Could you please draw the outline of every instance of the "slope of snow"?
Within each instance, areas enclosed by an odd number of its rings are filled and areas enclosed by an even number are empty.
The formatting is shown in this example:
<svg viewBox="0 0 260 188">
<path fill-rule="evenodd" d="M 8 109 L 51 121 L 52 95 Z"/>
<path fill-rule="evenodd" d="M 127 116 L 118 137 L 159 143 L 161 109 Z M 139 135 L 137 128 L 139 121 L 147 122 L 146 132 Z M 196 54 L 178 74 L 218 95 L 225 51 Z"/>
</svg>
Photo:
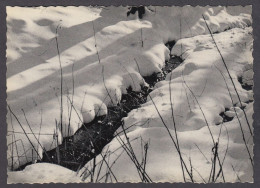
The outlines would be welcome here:
<svg viewBox="0 0 260 188">
<path fill-rule="evenodd" d="M 57 132 L 60 144 L 63 136 L 73 135 L 83 122 L 87 123 L 93 120 L 95 116 L 106 114 L 108 105 L 115 105 L 120 101 L 122 93 L 126 93 L 126 89 L 130 86 L 137 91 L 141 89 L 140 85 L 144 84 L 142 76 L 150 75 L 155 72 L 159 72 L 164 65 L 165 60 L 169 58 L 169 51 L 164 44 L 170 40 L 175 40 L 209 33 L 202 18 L 203 13 L 213 32 L 221 32 L 227 29 L 238 27 L 243 28 L 251 25 L 251 18 L 249 14 L 240 14 L 241 11 L 232 11 L 232 17 L 224 7 L 186 7 L 150 7 L 143 20 L 138 20 L 136 16 L 126 17 L 127 7 L 94 8 L 84 7 L 43 7 L 31 8 L 7 7 L 7 87 L 8 103 L 16 118 L 9 111 L 7 117 L 8 131 L 15 131 L 15 138 L 8 132 L 7 141 L 9 145 L 8 150 L 8 165 L 16 167 L 42 157 L 43 147 L 47 150 L 57 147 L 53 142 L 53 132 Z M 208 50 L 203 55 L 204 47 L 196 48 L 197 54 L 186 52 L 183 56 L 187 62 L 182 67 L 184 74 L 202 75 L 195 80 L 190 77 L 185 78 L 195 92 L 201 91 L 202 83 L 205 78 L 203 74 L 215 74 L 219 76 L 217 72 L 212 73 L 208 67 L 218 60 L 218 55 L 210 42 L 212 49 Z M 225 105 L 231 105 L 226 96 L 218 96 L 213 100 L 204 95 L 202 103 L 208 103 L 203 106 L 210 109 L 207 115 L 210 123 L 218 121 L 214 115 L 222 111 Z M 198 110 L 194 109 L 190 114 L 182 114 L 186 116 L 177 121 L 181 122 L 183 118 L 187 119 L 185 126 L 180 126 L 180 131 L 195 130 L 205 127 Z M 149 106 L 149 113 L 143 113 L 143 118 L 138 115 L 133 116 L 133 111 L 125 120 L 126 124 L 136 121 L 141 121 L 155 116 L 153 126 L 161 127 L 160 122 L 153 109 Z M 60 63 L 62 67 L 63 95 L 63 109 L 62 128 L 60 121 L 60 112 L 61 74 Z M 246 56 L 239 52 L 239 57 L 235 57 L 241 64 L 238 71 L 242 71 L 242 65 L 247 63 Z M 163 89 L 167 92 L 167 80 L 165 84 L 157 85 L 158 89 L 150 95 L 156 98 L 155 94 Z M 178 97 L 183 90 L 174 90 L 182 78 L 176 78 L 176 86 L 173 82 L 173 94 Z M 183 39 L 183 49 L 191 49 L 198 46 L 194 42 L 185 46 L 185 39 Z M 248 30 L 235 30 L 234 40 L 243 35 L 242 31 Z M 176 102 L 175 108 L 181 104 L 183 110 L 187 109 L 187 103 Z M 244 102 L 247 98 L 247 94 L 240 88 L 240 93 Z M 30 126 L 36 136 L 32 134 L 24 135 L 20 124 L 26 132 L 31 133 Z M 180 55 L 180 51 L 176 46 L 171 53 Z M 179 68 L 174 75 L 179 75 L 183 71 Z M 204 42 L 210 41 L 210 36 L 205 36 Z M 230 47 L 229 53 L 237 54 L 238 50 L 232 51 Z M 60 54 L 60 62 L 57 48 L 56 35 Z M 170 104 L 159 103 L 166 106 L 166 111 Z M 17 139 L 15 147 L 11 143 Z M 137 61 L 140 68 L 139 72 L 135 60 Z M 207 91 L 212 89 L 206 86 Z M 203 62 L 198 56 L 203 57 Z M 246 11 L 251 7 L 245 7 Z M 139 110 L 145 110 L 145 106 Z M 12 159 L 12 153 L 16 153 Z M 222 46 L 227 48 L 226 43 Z M 148 101 L 147 106 L 152 104 Z M 193 122 L 198 123 L 195 127 Z M 38 157 L 34 149 L 38 152 Z"/>
<path fill-rule="evenodd" d="M 192 165 L 194 178 L 195 182 L 203 182 L 201 176 L 208 181 L 212 165 L 211 161 L 213 158 L 212 151 L 213 145 L 210 130 L 215 141 L 218 141 L 219 155 L 221 161 L 225 158 L 222 168 L 226 182 L 244 181 L 252 181 L 253 171 L 243 139 L 242 133 L 236 116 L 232 121 L 224 123 L 222 118 L 219 114 L 227 109 L 230 109 L 229 113 L 234 112 L 233 105 L 226 85 L 220 71 L 224 75 L 233 100 L 234 105 L 238 104 L 238 99 L 219 54 L 214 44 L 210 35 L 202 35 L 194 37 L 179 40 L 172 50 L 171 54 L 180 56 L 182 53 L 180 50 L 182 45 L 184 63 L 167 75 L 166 80 L 156 84 L 155 89 L 150 95 L 152 99 L 142 105 L 142 107 L 132 111 L 128 115 L 124 120 L 126 128 L 134 124 L 139 125 L 130 128 L 127 135 L 131 143 L 133 149 L 140 163 L 142 161 L 144 150 L 141 143 L 149 143 L 149 148 L 147 152 L 146 172 L 154 182 L 182 182 L 183 178 L 181 169 L 179 156 L 169 135 L 166 130 L 160 117 L 153 103 L 154 102 L 164 122 L 170 130 L 171 134 L 175 138 L 170 98 L 172 98 L 174 117 L 176 125 L 179 143 L 184 160 L 190 170 L 189 157 Z M 243 89 L 237 79 L 243 72 L 245 65 L 249 65 L 253 63 L 252 52 L 252 27 L 242 29 L 237 28 L 214 35 L 214 38 L 223 55 L 233 79 L 241 100 L 247 102 L 251 93 Z M 136 182 L 141 181 L 134 164 L 125 152 L 116 160 L 124 148 L 117 150 L 121 146 L 119 138 L 116 138 L 103 149 L 104 154 L 108 147 L 111 152 L 109 156 L 110 163 L 116 161 L 112 169 L 114 174 L 118 181 L 131 181 Z M 253 156 L 253 140 L 246 122 L 242 109 L 235 107 L 238 114 L 251 156 Z M 246 113 L 249 120 L 249 125 L 252 126 L 253 103 L 249 103 L 246 107 Z M 107 172 L 105 167 L 104 167 L 100 177 Z M 93 161 L 84 167 L 90 169 Z M 123 134 L 122 138 L 127 145 L 126 137 Z M 209 128 L 206 124 L 205 117 L 209 125 Z M 224 181 L 220 177 L 217 181 Z M 97 161 L 102 160 L 100 156 Z M 195 101 L 198 100 L 199 104 Z"/>
</svg>

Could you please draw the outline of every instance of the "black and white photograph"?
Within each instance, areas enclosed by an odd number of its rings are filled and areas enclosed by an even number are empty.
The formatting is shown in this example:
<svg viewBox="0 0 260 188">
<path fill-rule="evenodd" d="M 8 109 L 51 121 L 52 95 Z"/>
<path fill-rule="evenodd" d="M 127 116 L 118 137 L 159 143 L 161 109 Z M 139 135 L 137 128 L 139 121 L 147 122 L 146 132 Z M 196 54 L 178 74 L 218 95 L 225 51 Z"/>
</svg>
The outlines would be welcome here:
<svg viewBox="0 0 260 188">
<path fill-rule="evenodd" d="M 253 116 L 254 112 L 253 49 L 252 6 L 141 6 L 36 6 L 32 7 L 6 6 L 6 55 L 7 131 L 6 135 L 7 145 L 7 184 L 27 183 L 118 183 L 122 182 L 139 183 L 221 183 L 254 183 L 254 137 Z"/>
</svg>

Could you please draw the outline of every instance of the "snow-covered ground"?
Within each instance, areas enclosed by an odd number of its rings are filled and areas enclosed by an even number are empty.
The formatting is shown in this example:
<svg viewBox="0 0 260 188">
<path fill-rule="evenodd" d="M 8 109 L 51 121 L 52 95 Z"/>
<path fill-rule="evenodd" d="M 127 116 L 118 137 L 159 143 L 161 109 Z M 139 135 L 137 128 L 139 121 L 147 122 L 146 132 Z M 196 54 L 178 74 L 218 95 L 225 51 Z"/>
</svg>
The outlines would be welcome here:
<svg viewBox="0 0 260 188">
<path fill-rule="evenodd" d="M 77 173 L 70 170 L 61 166 L 48 163 L 36 163 L 38 164 L 31 165 L 26 167 L 23 171 L 11 172 L 8 173 L 8 183 L 18 182 L 21 183 L 61 183 L 59 182 L 68 183 L 79 183 L 81 182 L 81 178 L 77 175 Z"/>
<path fill-rule="evenodd" d="M 64 136 L 72 135 L 85 123 L 91 122 L 96 116 L 107 114 L 107 106 L 113 106 L 120 102 L 122 94 L 127 93 L 126 89 L 130 86 L 136 91 L 141 91 L 141 85 L 146 85 L 142 76 L 148 76 L 155 72 L 160 72 L 170 54 L 179 56 L 184 60 L 182 64 L 167 75 L 166 80 L 157 83 L 147 102 L 137 109 L 130 112 L 124 120 L 124 128 L 130 127 L 126 134 L 129 139 L 137 160 L 141 164 L 145 153 L 143 145 L 148 146 L 147 150 L 145 166 L 146 176 L 156 182 L 175 182 L 184 181 L 179 154 L 174 145 L 176 141 L 175 123 L 177 131 L 178 142 L 182 158 L 187 168 L 184 174 L 186 181 L 203 182 L 213 177 L 212 164 L 215 164 L 215 176 L 216 182 L 222 181 L 231 182 L 237 181 L 252 182 L 253 169 L 249 158 L 253 156 L 253 140 L 251 136 L 253 107 L 252 102 L 252 91 L 245 91 L 237 80 L 240 76 L 251 81 L 252 73 L 248 70 L 253 64 L 252 51 L 253 41 L 251 23 L 251 7 L 186 7 L 148 7 L 143 19 L 139 20 L 137 14 L 126 17 L 127 7 L 41 7 L 31 8 L 7 7 L 7 102 L 10 108 L 7 115 L 8 131 L 8 165 L 10 169 L 42 157 L 43 149 L 49 150 L 56 147 L 53 135 L 57 131 L 59 145 Z M 109 181 L 130 181 L 137 182 L 143 180 L 136 167 L 119 143 L 127 140 L 124 134 L 114 139 L 103 149 L 104 153 L 96 158 L 98 177 L 109 174 Z M 55 166 L 46 164 L 46 169 L 52 169 L 51 176 L 55 179 L 50 179 L 40 170 L 45 164 L 34 164 L 25 168 L 24 172 L 8 172 L 9 182 L 62 181 L 55 172 Z M 87 172 L 93 168 L 93 159 L 77 175 L 84 173 L 84 181 L 90 181 L 91 176 L 87 176 Z M 223 57 L 233 81 L 233 85 L 214 42 L 213 37 Z M 178 41 L 171 51 L 163 44 L 173 40 Z M 105 154 L 112 167 L 108 172 L 107 165 L 101 166 Z M 39 174 L 40 179 L 23 179 L 30 173 Z M 223 123 L 222 112 L 234 119 Z M 214 34 L 212 38 L 202 16 L 204 16 L 209 27 Z M 237 96 L 234 85 L 246 112 L 241 111 L 241 105 Z M 60 121 L 61 117 L 61 79 L 62 83 L 62 127 Z M 218 158 L 214 159 L 217 144 Z M 76 175 L 71 172 L 71 180 Z M 106 155 L 106 150 L 112 154 Z M 69 172 L 64 171 L 68 177 Z M 25 135 L 23 131 L 30 133 Z"/>
</svg>

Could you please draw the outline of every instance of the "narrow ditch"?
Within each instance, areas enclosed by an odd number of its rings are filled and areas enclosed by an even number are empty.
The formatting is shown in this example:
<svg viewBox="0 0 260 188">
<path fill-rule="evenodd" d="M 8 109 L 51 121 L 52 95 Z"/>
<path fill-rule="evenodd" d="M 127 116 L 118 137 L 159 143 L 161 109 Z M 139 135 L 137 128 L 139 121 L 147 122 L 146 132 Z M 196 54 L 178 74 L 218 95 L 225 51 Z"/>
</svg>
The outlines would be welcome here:
<svg viewBox="0 0 260 188">
<path fill-rule="evenodd" d="M 129 112 L 134 109 L 139 108 L 142 104 L 146 102 L 148 94 L 152 91 L 155 84 L 160 81 L 165 80 L 167 74 L 180 65 L 183 61 L 180 57 L 170 56 L 169 60 L 165 62 L 165 66 L 162 70 L 162 72 L 154 73 L 149 76 L 143 78 L 149 85 L 149 87 L 142 87 L 141 91 L 137 92 L 133 91 L 130 86 L 127 90 L 127 94 L 123 94 L 120 104 L 112 107 L 108 107 L 108 114 L 104 116 L 100 116 L 95 118 L 92 122 L 84 124 L 82 126 L 73 136 L 64 138 L 64 139 L 61 145 L 59 145 L 59 159 L 58 161 L 57 148 L 46 152 L 48 156 L 48 158 L 45 153 L 42 160 L 37 162 L 47 162 L 61 165 L 72 170 L 76 171 L 96 156 L 100 154 L 105 145 L 106 145 L 114 138 L 114 134 L 117 129 L 123 125 L 122 118 L 126 117 Z M 165 45 L 171 50 L 175 43 L 175 41 L 171 41 L 165 44 Z M 32 163 L 27 163 L 16 170 L 24 169 L 28 165 Z"/>
<path fill-rule="evenodd" d="M 114 134 L 117 129 L 123 125 L 122 118 L 126 117 L 131 110 L 139 108 L 143 104 L 147 101 L 148 94 L 152 91 L 156 83 L 160 81 L 165 80 L 167 74 L 180 65 L 184 61 L 179 57 L 170 55 L 170 59 L 167 61 L 165 61 L 165 65 L 160 73 L 154 73 L 149 76 L 143 78 L 149 85 L 149 87 L 142 87 L 140 92 L 133 91 L 130 86 L 127 90 L 127 94 L 123 94 L 120 103 L 116 106 L 108 107 L 108 114 L 104 116 L 100 116 L 95 118 L 92 122 L 84 124 L 82 126 L 73 136 L 64 138 L 64 139 L 61 145 L 59 145 L 59 161 L 57 155 L 57 148 L 46 152 L 49 157 L 47 157 L 45 153 L 42 160 L 36 162 L 47 162 L 61 165 L 72 170 L 76 171 L 79 169 L 89 161 L 101 153 L 102 149 L 114 138 Z M 219 114 L 223 119 L 223 122 L 228 122 L 233 120 L 234 116 L 234 109 L 228 109 L 228 108 Z M 241 84 L 242 88 L 249 91 L 252 90 L 253 86 L 248 80 L 248 74 L 242 76 L 237 79 Z M 175 44 L 175 41 L 171 41 L 165 44 L 170 51 Z M 20 167 L 16 170 L 21 170 L 31 163 L 28 163 Z M 240 107 L 233 107 L 236 108 L 245 108 L 245 106 Z M 250 100 L 244 103 L 249 103 L 253 101 Z M 52 159 L 50 162 L 48 158 Z"/>
</svg>

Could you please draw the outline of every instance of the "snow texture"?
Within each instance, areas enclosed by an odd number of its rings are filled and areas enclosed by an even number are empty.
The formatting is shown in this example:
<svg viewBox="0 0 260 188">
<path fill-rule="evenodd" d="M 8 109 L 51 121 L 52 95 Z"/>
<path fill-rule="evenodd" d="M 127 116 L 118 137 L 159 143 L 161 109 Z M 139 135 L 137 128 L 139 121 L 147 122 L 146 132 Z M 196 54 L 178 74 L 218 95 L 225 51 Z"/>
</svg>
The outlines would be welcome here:
<svg viewBox="0 0 260 188">
<path fill-rule="evenodd" d="M 62 167 L 58 165 L 47 163 L 35 163 L 37 164 L 30 165 L 26 167 L 23 171 L 12 172 L 12 171 L 8 172 L 8 182 L 6 183 L 31 183 L 29 184 L 38 183 L 61 183 L 59 182 L 68 183 L 77 183 L 81 182 L 81 178 L 77 176 L 77 173 L 66 168 Z"/>
<path fill-rule="evenodd" d="M 197 98 L 212 131 L 214 138 L 218 137 L 221 121 L 220 113 L 233 106 L 221 72 L 226 79 L 234 103 L 238 103 L 238 99 L 202 16 L 203 14 L 210 28 L 227 64 L 240 97 L 243 102 L 247 102 L 252 94 L 242 88 L 237 80 L 238 76 L 245 74 L 244 78 L 252 76 L 252 72 L 243 73 L 245 66 L 252 63 L 252 48 L 251 7 L 198 7 L 186 6 L 182 7 L 148 7 L 142 20 L 138 19 L 137 14 L 126 17 L 127 7 L 35 7 L 29 8 L 23 7 L 7 7 L 7 102 L 13 114 L 8 110 L 7 118 L 8 130 L 8 166 L 16 168 L 28 162 L 41 158 L 44 150 L 49 150 L 57 147 L 53 135 L 55 131 L 58 136 L 58 143 L 61 144 L 62 138 L 73 134 L 85 123 L 91 122 L 96 116 L 107 114 L 107 107 L 118 104 L 129 85 L 136 91 L 141 91 L 141 85 L 148 85 L 143 81 L 143 76 L 148 76 L 155 72 L 160 72 L 170 54 L 184 58 L 183 64 L 168 74 L 166 80 L 156 84 L 155 89 L 150 95 L 170 130 L 174 135 L 171 111 L 170 90 L 172 99 L 175 119 L 181 147 L 187 161 L 190 155 L 195 169 L 205 177 L 209 175 L 210 166 L 194 144 L 198 145 L 210 161 L 212 145 L 210 135 L 199 107 L 188 88 L 189 87 Z M 124 121 L 126 127 L 137 123 L 127 134 L 130 139 L 140 136 L 149 143 L 147 171 L 154 181 L 162 181 L 176 182 L 183 180 L 178 156 L 150 98 L 141 108 L 131 111 Z M 228 141 L 230 149 L 226 157 L 224 169 L 226 181 L 237 181 L 237 173 L 242 181 L 252 181 L 253 170 L 247 157 L 236 117 L 231 121 L 224 124 L 227 130 L 222 130 L 220 138 L 220 158 L 222 158 Z M 113 170 L 117 175 L 119 181 L 141 181 L 125 153 L 114 165 Z M 251 153 L 253 141 L 248 132 L 247 124 L 243 123 L 246 136 Z M 12 176 L 25 175 L 31 171 L 27 168 L 22 172 L 9 172 L 9 180 L 13 182 Z M 133 147 L 139 158 L 141 154 L 140 142 L 133 142 Z M 178 41 L 171 52 L 164 44 L 173 40 Z M 120 145 L 115 138 L 104 150 L 109 147 L 111 151 Z M 252 105 L 245 103 L 248 116 L 252 116 Z M 118 155 L 118 151 L 111 155 L 111 162 Z M 60 120 L 61 109 L 61 93 L 62 97 L 62 124 Z M 200 177 L 194 172 L 195 179 L 200 182 Z M 238 116 L 244 121 L 243 115 L 241 111 Z M 61 80 L 64 86 L 61 92 Z M 22 128 L 29 134 L 23 134 Z M 41 165 L 46 164 L 35 164 L 30 166 Z M 235 170 L 230 167 L 232 163 Z M 227 131 L 229 135 L 229 141 L 227 137 Z M 33 179 L 25 181 L 37 181 Z"/>
</svg>

